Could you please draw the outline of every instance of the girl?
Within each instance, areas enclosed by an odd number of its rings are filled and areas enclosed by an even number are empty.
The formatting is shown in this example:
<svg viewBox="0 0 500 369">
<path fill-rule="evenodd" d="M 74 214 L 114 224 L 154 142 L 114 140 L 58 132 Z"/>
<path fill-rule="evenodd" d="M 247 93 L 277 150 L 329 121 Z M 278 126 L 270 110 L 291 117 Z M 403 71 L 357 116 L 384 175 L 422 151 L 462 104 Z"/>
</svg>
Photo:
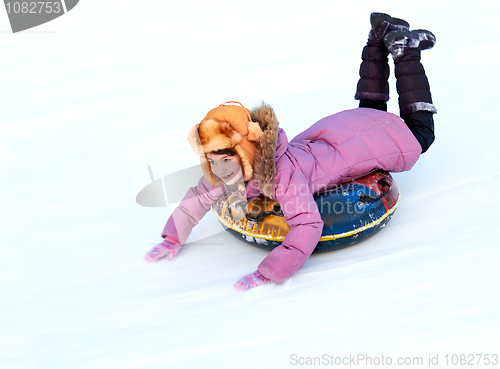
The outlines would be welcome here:
<svg viewBox="0 0 500 369">
<path fill-rule="evenodd" d="M 277 247 L 261 262 L 256 271 L 241 278 L 234 285 L 235 290 L 245 290 L 268 283 L 282 284 L 301 267 L 313 251 L 321 236 L 323 225 L 313 194 L 328 188 L 363 176 L 377 169 L 395 172 L 410 170 L 422 152 L 426 151 L 434 140 L 434 107 L 427 78 L 420 60 L 420 51 L 435 46 L 435 36 L 427 30 L 410 30 L 406 21 L 381 13 L 372 13 L 368 41 L 364 49 L 355 99 L 360 100 L 359 108 L 340 112 L 322 119 L 289 142 L 271 107 L 264 104 L 250 111 L 240 105 L 225 103 L 211 110 L 204 119 L 191 130 L 187 139 L 199 157 L 204 174 L 197 186 L 190 189 L 183 200 L 170 217 L 162 233 L 163 241 L 146 254 L 145 259 L 150 262 L 163 258 L 172 259 L 185 243 L 192 229 L 222 194 L 228 190 L 239 192 L 249 200 L 262 194 L 279 202 L 290 229 L 281 245 Z M 394 61 L 401 117 L 386 112 L 389 95 L 388 77 L 389 73 L 388 56 L 390 52 Z"/>
</svg>

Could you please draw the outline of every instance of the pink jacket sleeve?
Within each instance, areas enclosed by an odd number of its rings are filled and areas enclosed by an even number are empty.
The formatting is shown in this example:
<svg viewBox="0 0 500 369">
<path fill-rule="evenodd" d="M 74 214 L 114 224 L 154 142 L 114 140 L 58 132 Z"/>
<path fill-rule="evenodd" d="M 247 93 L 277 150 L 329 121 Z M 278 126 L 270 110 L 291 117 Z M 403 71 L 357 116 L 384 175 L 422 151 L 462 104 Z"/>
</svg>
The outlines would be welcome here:
<svg viewBox="0 0 500 369">
<path fill-rule="evenodd" d="M 275 192 L 276 200 L 280 203 L 286 222 L 291 228 L 285 237 L 283 243 L 270 252 L 258 267 L 258 271 L 264 276 L 276 283 L 281 284 L 293 275 L 306 261 L 316 246 L 321 236 L 323 228 L 323 222 L 306 179 L 300 171 L 291 169 L 278 172 L 275 179 Z"/>
<path fill-rule="evenodd" d="M 208 211 L 212 205 L 224 191 L 224 186 L 220 186 L 214 188 L 206 178 L 202 177 L 196 187 L 190 188 L 178 207 L 173 211 L 164 228 L 162 233 L 162 237 L 169 236 L 179 241 L 181 245 L 184 245 L 192 230 L 199 222 Z"/>
</svg>

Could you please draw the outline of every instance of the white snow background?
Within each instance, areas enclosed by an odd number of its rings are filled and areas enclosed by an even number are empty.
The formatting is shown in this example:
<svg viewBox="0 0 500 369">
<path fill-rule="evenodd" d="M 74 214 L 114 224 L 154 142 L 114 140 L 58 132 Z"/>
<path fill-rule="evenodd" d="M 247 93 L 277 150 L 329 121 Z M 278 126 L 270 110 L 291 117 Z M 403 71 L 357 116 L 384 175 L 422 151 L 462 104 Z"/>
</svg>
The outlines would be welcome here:
<svg viewBox="0 0 500 369">
<path fill-rule="evenodd" d="M 323 358 L 315 367 L 333 367 L 325 357 L 365 356 L 391 358 L 393 368 L 397 358 L 422 358 L 423 365 L 408 361 L 406 366 L 429 367 L 429 357 L 439 357 L 438 367 L 452 366 L 452 355 L 500 354 L 500 206 L 499 91 L 498 62 L 500 58 L 499 9 L 495 1 L 275 1 L 82 1 L 71 11 L 53 22 L 13 35 L 5 12 L 0 11 L 0 369 L 305 368 L 306 358 Z M 234 292 L 231 285 L 243 275 L 254 271 L 267 252 L 238 241 L 224 231 L 211 213 L 198 226 L 187 245 L 172 262 L 145 263 L 141 257 L 157 242 L 171 209 L 142 207 L 135 203 L 135 196 L 150 180 L 145 164 L 150 164 L 157 178 L 198 163 L 186 140 L 187 131 L 212 108 L 225 101 L 238 100 L 250 108 L 264 100 L 273 107 L 289 138 L 326 115 L 357 106 L 354 95 L 362 49 L 369 30 L 369 14 L 376 10 L 409 20 L 412 28 L 427 28 L 438 36 L 435 48 L 421 53 L 436 105 L 436 142 L 411 171 L 394 175 L 402 193 L 402 201 L 390 224 L 372 238 L 345 250 L 313 255 L 293 277 L 281 286 L 266 286 L 243 293 Z M 398 113 L 395 82 L 392 76 L 389 110 Z M 483 357 L 474 356 L 473 367 L 489 367 Z"/>
</svg>

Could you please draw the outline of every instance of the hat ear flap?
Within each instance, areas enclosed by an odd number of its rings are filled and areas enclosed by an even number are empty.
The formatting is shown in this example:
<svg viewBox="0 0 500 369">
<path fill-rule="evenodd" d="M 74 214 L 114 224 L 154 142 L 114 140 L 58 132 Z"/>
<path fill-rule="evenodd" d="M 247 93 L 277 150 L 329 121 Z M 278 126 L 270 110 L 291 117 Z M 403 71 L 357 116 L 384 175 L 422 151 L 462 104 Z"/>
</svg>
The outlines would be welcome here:
<svg viewBox="0 0 500 369">
<path fill-rule="evenodd" d="M 199 124 L 198 124 L 193 127 L 190 130 L 188 134 L 188 141 L 195 152 L 199 155 L 200 155 L 204 154 L 199 135 L 198 130 Z"/>
<path fill-rule="evenodd" d="M 248 130 L 248 134 L 247 138 L 249 141 L 256 142 L 257 140 L 263 133 L 261 129 L 259 124 L 254 122 L 249 121 L 247 124 Z"/>
</svg>

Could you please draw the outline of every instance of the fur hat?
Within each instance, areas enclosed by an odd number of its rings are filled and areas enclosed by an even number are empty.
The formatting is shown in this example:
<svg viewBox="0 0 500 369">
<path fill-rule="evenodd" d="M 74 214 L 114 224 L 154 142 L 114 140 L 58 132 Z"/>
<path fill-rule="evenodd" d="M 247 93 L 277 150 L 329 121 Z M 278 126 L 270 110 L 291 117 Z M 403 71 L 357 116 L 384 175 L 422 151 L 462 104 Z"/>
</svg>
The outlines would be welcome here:
<svg viewBox="0 0 500 369">
<path fill-rule="evenodd" d="M 255 154 L 255 142 L 263 133 L 258 123 L 252 122 L 250 111 L 238 102 L 231 101 L 220 105 L 214 109 L 210 110 L 203 120 L 191 129 L 188 135 L 188 140 L 194 150 L 200 157 L 201 165 L 205 176 L 215 187 L 224 183 L 219 177 L 213 175 L 207 156 L 208 153 L 230 148 L 234 149 L 241 159 L 244 180 L 248 181 L 252 178 Z M 239 105 L 226 105 L 232 103 Z"/>
</svg>

